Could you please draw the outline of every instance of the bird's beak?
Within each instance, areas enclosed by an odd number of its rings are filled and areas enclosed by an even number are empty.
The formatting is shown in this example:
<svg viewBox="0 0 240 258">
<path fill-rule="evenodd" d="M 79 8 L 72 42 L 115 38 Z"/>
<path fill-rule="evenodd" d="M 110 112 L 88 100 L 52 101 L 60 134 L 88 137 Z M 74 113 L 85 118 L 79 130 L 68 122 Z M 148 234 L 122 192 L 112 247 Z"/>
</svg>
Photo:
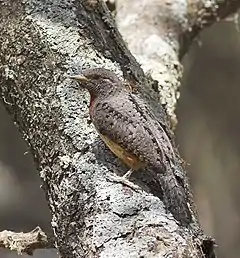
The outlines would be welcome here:
<svg viewBox="0 0 240 258">
<path fill-rule="evenodd" d="M 90 80 L 88 78 L 80 74 L 81 75 L 76 75 L 70 76 L 70 79 L 72 79 L 76 80 L 80 82 L 87 82 Z"/>
</svg>

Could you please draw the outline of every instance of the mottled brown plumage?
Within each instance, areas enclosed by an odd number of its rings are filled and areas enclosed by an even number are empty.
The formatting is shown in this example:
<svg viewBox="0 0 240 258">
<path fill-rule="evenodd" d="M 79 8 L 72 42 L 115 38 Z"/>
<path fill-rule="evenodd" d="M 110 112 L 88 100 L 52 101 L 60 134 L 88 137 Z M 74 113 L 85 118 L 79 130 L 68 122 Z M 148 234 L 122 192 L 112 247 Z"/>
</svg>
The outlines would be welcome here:
<svg viewBox="0 0 240 258">
<path fill-rule="evenodd" d="M 168 209 L 178 221 L 189 223 L 191 219 L 184 187 L 184 181 L 180 162 L 176 163 L 176 159 L 170 139 L 150 106 L 137 94 L 132 93 L 129 89 L 124 86 L 114 73 L 105 69 L 99 68 L 84 70 L 80 76 L 72 76 L 81 83 L 81 86 L 89 91 L 91 97 L 90 106 L 90 116 L 92 121 L 100 136 L 113 153 L 116 155 L 133 170 L 137 170 L 147 165 L 159 182 L 164 194 L 164 202 Z"/>
</svg>

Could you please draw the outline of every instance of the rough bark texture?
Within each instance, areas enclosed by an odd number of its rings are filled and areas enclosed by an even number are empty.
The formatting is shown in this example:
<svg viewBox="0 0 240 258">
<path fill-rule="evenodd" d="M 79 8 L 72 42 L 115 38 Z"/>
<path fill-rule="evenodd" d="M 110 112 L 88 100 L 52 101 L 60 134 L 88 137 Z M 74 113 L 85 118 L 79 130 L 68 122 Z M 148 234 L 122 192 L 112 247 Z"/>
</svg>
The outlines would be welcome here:
<svg viewBox="0 0 240 258">
<path fill-rule="evenodd" d="M 105 5 L 101 2 L 93 0 L 86 1 L 56 0 L 43 1 L 31 0 L 22 0 L 9 1 L 5 0 L 0 2 L 1 11 L 0 16 L 0 90 L 2 101 L 18 126 L 23 136 L 29 144 L 42 179 L 43 185 L 52 215 L 52 226 L 56 239 L 56 245 L 62 257 L 122 257 L 204 257 L 214 257 L 212 240 L 207 238 L 202 232 L 195 215 L 191 224 L 186 227 L 179 224 L 165 208 L 161 199 L 147 192 L 138 193 L 120 184 L 110 182 L 104 177 L 107 173 L 126 170 L 121 163 L 111 154 L 98 138 L 95 130 L 89 122 L 87 106 L 88 102 L 88 95 L 77 87 L 75 83 L 68 78 L 68 74 L 77 73 L 78 69 L 90 67 L 105 67 L 128 80 L 146 99 L 156 95 L 154 82 L 148 84 L 139 65 L 126 47 Z M 174 73 L 170 75 L 173 92 L 176 91 L 181 74 L 181 66 L 176 62 L 180 49 L 186 49 L 195 33 L 185 39 L 185 45 L 174 47 L 170 50 L 169 58 L 163 59 L 163 63 Z M 185 25 L 186 31 L 199 30 L 205 23 L 191 23 L 199 17 L 193 16 L 191 20 L 186 17 Z M 152 100 L 151 102 L 157 112 L 162 115 L 162 107 Z M 238 1 L 223 1 L 235 4 L 234 8 L 229 10 L 236 10 Z M 212 22 L 218 17 L 212 15 Z M 176 16 L 176 23 L 180 22 Z M 144 178 L 144 173 L 139 179 Z"/>
<path fill-rule="evenodd" d="M 191 0 L 187 1 L 169 0 L 134 0 L 130 1 L 124 0 L 116 0 L 116 22 L 121 33 L 128 44 L 130 50 L 142 67 L 145 73 L 151 75 L 153 79 L 157 81 L 160 94 L 160 102 L 164 105 L 169 116 L 173 127 L 177 124 L 177 119 L 175 114 L 176 102 L 180 95 L 178 91 L 183 71 L 180 61 L 188 49 L 192 41 L 202 29 L 236 11 L 239 6 L 239 0 L 224 1 L 218 0 L 211 1 L 207 0 Z"/>
<path fill-rule="evenodd" d="M 22 233 L 24 232 L 17 233 L 10 231 L 5 230 L 1 232 L 0 233 L 0 247 L 10 249 L 11 251 L 15 251 L 20 255 L 24 253 L 27 253 L 28 255 L 32 255 L 35 249 L 53 247 L 49 244 L 50 242 L 46 235 L 41 229 L 40 227 L 36 227 L 35 229 L 27 233 Z"/>
</svg>

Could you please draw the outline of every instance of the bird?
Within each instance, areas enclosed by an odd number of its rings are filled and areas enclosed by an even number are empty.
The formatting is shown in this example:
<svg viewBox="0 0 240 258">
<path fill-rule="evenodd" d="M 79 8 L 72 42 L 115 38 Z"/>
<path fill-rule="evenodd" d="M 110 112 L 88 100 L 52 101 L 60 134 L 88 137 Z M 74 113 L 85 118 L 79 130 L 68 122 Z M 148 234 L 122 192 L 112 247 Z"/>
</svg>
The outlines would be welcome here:
<svg viewBox="0 0 240 258">
<path fill-rule="evenodd" d="M 182 168 L 178 158 L 176 157 L 172 143 L 162 124 L 159 120 L 150 104 L 145 101 L 140 95 L 133 91 L 128 87 L 110 70 L 103 68 L 90 68 L 82 70 L 81 74 L 70 76 L 80 84 L 81 88 L 87 89 L 90 95 L 89 115 L 92 122 L 101 138 L 112 152 L 124 163 L 126 164 L 129 169 L 123 177 L 115 177 L 115 181 L 132 186 L 134 185 L 129 180 L 133 172 L 146 167 L 150 169 L 159 183 L 163 193 L 163 201 L 167 208 L 178 221 L 186 224 L 190 223 L 192 217 L 188 205 L 187 196 L 184 185 L 184 177 L 181 173 Z"/>
</svg>

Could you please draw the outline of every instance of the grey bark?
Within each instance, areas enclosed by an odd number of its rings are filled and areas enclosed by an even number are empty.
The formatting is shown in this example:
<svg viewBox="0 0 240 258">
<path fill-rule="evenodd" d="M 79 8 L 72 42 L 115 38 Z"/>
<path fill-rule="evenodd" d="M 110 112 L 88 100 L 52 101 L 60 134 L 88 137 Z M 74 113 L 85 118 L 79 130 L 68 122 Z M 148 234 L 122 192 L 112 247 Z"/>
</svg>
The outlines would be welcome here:
<svg viewBox="0 0 240 258">
<path fill-rule="evenodd" d="M 56 240 L 56 245 L 62 257 L 122 257 L 205 257 L 214 257 L 213 241 L 202 233 L 197 217 L 193 215 L 193 223 L 187 227 L 180 225 L 165 208 L 161 199 L 146 191 L 140 193 L 106 180 L 106 174 L 126 171 L 126 169 L 110 152 L 98 138 L 97 133 L 89 122 L 87 106 L 89 96 L 83 91 L 79 90 L 77 85 L 67 77 L 82 68 L 93 67 L 104 67 L 113 71 L 119 76 L 132 83 L 150 101 L 157 111 L 162 111 L 162 107 L 151 98 L 157 95 L 153 90 L 155 83 L 149 83 L 140 67 L 125 45 L 105 5 L 101 2 L 92 0 L 86 1 L 48 0 L 50 1 L 24 0 L 9 1 L 5 0 L 0 2 L 1 11 L 0 16 L 0 90 L 2 102 L 13 118 L 24 138 L 28 142 L 43 182 L 43 186 L 52 216 L 52 227 Z M 144 173 L 137 180 L 144 178 Z M 196 209 L 192 206 L 193 214 Z"/>
<path fill-rule="evenodd" d="M 216 0 L 209 1 L 205 0 L 198 1 L 194 0 L 187 1 L 165 0 L 134 0 L 130 1 L 126 0 L 116 0 L 116 21 L 119 29 L 127 43 L 130 50 L 140 64 L 146 75 L 150 74 L 152 78 L 158 82 L 159 96 L 159 100 L 165 107 L 173 127 L 176 125 L 177 121 L 175 110 L 177 101 L 180 95 L 179 90 L 183 73 L 182 66 L 180 62 L 182 58 L 187 52 L 193 40 L 202 29 L 236 11 L 239 6 L 239 0 L 226 1 Z"/>
</svg>

